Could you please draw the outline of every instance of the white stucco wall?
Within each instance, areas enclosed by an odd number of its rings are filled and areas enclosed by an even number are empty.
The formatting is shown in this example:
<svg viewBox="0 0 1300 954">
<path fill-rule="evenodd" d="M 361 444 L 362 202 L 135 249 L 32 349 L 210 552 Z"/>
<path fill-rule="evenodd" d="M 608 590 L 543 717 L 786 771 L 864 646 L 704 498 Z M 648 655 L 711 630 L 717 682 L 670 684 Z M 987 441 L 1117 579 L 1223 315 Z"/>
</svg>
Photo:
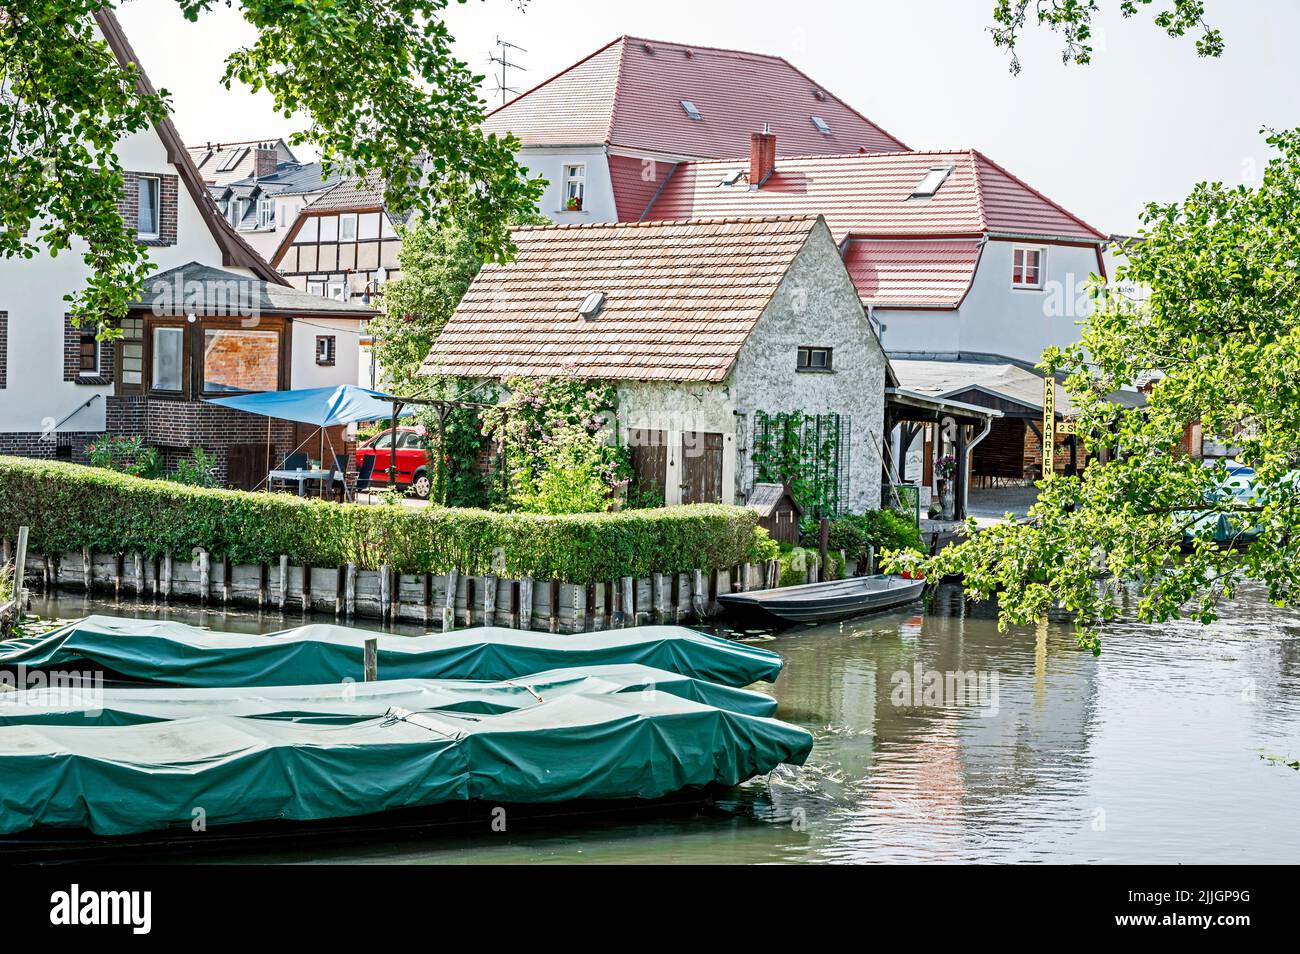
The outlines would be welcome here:
<svg viewBox="0 0 1300 954">
<path fill-rule="evenodd" d="M 880 457 L 886 358 L 869 326 L 829 231 L 820 224 L 796 259 L 740 352 L 729 378 L 721 384 L 626 383 L 619 386 L 620 420 L 625 441 L 629 427 L 666 430 L 668 457 L 665 501 L 671 505 L 681 501 L 683 433 L 695 431 L 723 434 L 723 503 L 741 503 L 754 482 L 750 454 L 755 412 L 839 413 L 849 418 L 849 452 L 848 507 L 856 511 L 878 507 L 881 478 Z M 797 351 L 800 346 L 832 347 L 834 369 L 828 373 L 797 372 Z"/>
<path fill-rule="evenodd" d="M 294 321 L 292 326 L 290 387 L 295 390 L 357 383 L 360 379 L 360 333 L 363 323 L 355 319 L 330 319 L 313 317 Z M 334 366 L 321 366 L 316 363 L 316 337 L 335 336 L 336 353 Z"/>
<path fill-rule="evenodd" d="M 62 297 L 83 287 L 89 272 L 83 261 L 85 243 L 78 242 L 55 258 L 41 252 L 31 259 L 0 258 L 0 310 L 8 314 L 7 388 L 0 390 L 0 432 L 42 432 L 97 393 L 100 397 L 59 427 L 60 431 L 103 431 L 105 422 L 104 399 L 112 390 L 110 386 L 89 386 L 63 381 L 63 316 L 68 308 Z M 177 244 L 148 249 L 150 257 L 160 271 L 195 260 L 220 266 L 220 252 L 183 183 L 178 186 Z M 125 171 L 174 175 L 177 171 L 167 160 L 165 149 L 151 127 L 124 140 L 116 152 Z"/>
<path fill-rule="evenodd" d="M 541 174 L 548 182 L 539 207 L 542 214 L 558 224 L 573 224 L 618 221 L 608 160 L 603 146 L 561 148 L 524 148 L 515 157 L 527 168 L 530 178 Z M 563 211 L 563 166 L 576 163 L 586 163 L 586 179 L 583 210 L 579 212 Z"/>
<path fill-rule="evenodd" d="M 923 357 L 954 357 L 959 353 L 1001 355 L 1036 364 L 1047 345 L 1068 345 L 1079 340 L 1079 321 L 1091 311 L 1085 290 L 1089 276 L 1099 270 L 1095 248 L 1038 243 L 991 240 L 985 244 L 971 288 L 958 310 L 939 311 L 876 308 L 875 317 L 886 325 L 883 342 L 889 354 Z M 1044 248 L 1046 262 L 1042 289 L 1013 288 L 1012 282 L 1012 253 L 1016 247 Z"/>
</svg>

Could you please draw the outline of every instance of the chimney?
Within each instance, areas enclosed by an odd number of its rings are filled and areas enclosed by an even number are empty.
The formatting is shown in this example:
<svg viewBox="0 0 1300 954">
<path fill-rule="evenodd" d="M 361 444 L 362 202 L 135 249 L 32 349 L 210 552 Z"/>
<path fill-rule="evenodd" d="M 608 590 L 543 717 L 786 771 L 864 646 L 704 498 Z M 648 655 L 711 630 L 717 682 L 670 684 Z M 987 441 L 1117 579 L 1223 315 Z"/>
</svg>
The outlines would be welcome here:
<svg viewBox="0 0 1300 954">
<path fill-rule="evenodd" d="M 769 125 L 765 122 L 762 133 L 754 132 L 751 137 L 751 156 L 749 176 L 749 189 L 758 189 L 774 170 L 776 154 L 776 137 L 770 130 Z"/>
<path fill-rule="evenodd" d="M 254 150 L 254 163 L 253 174 L 255 178 L 263 178 L 274 174 L 278 166 L 278 153 L 274 143 L 258 143 Z"/>
</svg>

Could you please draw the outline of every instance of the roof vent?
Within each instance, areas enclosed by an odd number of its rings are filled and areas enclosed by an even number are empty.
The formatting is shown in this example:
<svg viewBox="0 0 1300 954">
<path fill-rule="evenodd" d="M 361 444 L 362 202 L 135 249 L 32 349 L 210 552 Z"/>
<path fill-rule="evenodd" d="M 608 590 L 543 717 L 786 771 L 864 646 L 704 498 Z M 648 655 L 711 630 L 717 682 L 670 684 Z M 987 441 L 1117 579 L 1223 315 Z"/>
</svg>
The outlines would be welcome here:
<svg viewBox="0 0 1300 954">
<path fill-rule="evenodd" d="M 692 59 L 694 55 L 693 51 L 690 49 L 684 49 L 683 52 L 684 57 L 688 59 Z"/>
<path fill-rule="evenodd" d="M 683 100 L 679 102 L 687 115 L 691 120 L 698 121 L 702 121 L 702 115 L 697 106 L 691 101 Z"/>
<path fill-rule="evenodd" d="M 931 167 L 912 193 L 909 198 L 927 198 L 935 195 L 953 169 L 953 166 Z"/>
<path fill-rule="evenodd" d="M 580 317 L 589 320 L 596 318 L 603 309 L 605 301 L 605 293 L 597 291 L 590 293 L 585 297 L 578 310 Z"/>
<path fill-rule="evenodd" d="M 826 98 L 826 94 L 821 89 L 815 88 L 812 91 L 813 97 L 819 101 L 825 102 Z"/>
<path fill-rule="evenodd" d="M 818 131 L 824 135 L 831 135 L 831 129 L 824 119 L 818 116 L 812 116 L 811 121 Z"/>
<path fill-rule="evenodd" d="M 652 55 L 656 52 L 650 43 L 642 42 L 641 47 L 645 53 Z"/>
</svg>

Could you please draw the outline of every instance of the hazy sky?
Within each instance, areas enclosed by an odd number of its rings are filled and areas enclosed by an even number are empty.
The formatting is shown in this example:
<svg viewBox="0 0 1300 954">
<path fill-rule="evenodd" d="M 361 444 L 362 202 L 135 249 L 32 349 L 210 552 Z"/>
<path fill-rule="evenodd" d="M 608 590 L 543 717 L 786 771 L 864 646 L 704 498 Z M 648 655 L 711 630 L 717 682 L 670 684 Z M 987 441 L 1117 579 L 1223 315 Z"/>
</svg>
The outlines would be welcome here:
<svg viewBox="0 0 1300 954">
<path fill-rule="evenodd" d="M 1300 3 L 1295 0 L 1208 0 L 1208 19 L 1224 33 L 1228 50 L 1220 60 L 1199 59 L 1190 39 L 1170 40 L 1144 16 L 1126 23 L 1114 12 L 1119 0 L 1104 0 L 1094 65 L 1087 67 L 1061 65 L 1058 38 L 1045 30 L 1032 32 L 1022 43 L 1023 74 L 1013 78 L 986 31 L 994 0 L 801 0 L 797 2 L 681 0 L 630 3 L 595 0 L 530 0 L 522 11 L 514 0 L 474 0 L 453 6 L 447 16 L 460 56 L 478 72 L 489 72 L 488 54 L 498 34 L 528 52 L 511 51 L 527 71 L 511 73 L 510 84 L 525 90 L 622 34 L 781 55 L 914 149 L 976 147 L 1104 232 L 1132 232 L 1143 202 L 1181 198 L 1197 180 L 1254 181 L 1268 153 L 1258 133 L 1260 126 L 1300 126 Z M 175 0 L 126 0 L 119 15 L 152 80 L 172 93 L 178 127 L 188 142 L 246 139 L 289 134 L 295 123 L 275 114 L 267 97 L 219 86 L 223 57 L 252 35 L 236 10 L 219 8 L 194 25 L 181 18 Z M 484 97 L 499 103 L 491 76 L 484 82 Z"/>
</svg>

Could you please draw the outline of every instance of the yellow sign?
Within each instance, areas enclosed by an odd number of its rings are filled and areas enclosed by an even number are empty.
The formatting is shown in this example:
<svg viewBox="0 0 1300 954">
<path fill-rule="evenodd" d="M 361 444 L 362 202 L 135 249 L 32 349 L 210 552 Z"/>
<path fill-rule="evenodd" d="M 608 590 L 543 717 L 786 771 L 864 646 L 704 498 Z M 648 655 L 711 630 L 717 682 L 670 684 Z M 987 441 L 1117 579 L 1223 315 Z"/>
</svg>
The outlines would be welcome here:
<svg viewBox="0 0 1300 954">
<path fill-rule="evenodd" d="M 1055 421 L 1055 378 L 1049 375 L 1044 377 L 1042 433 L 1042 474 L 1044 478 L 1050 476 L 1054 471 Z"/>
<path fill-rule="evenodd" d="M 1076 432 L 1076 425 L 1074 420 L 1067 419 L 1061 421 L 1056 424 L 1056 433 L 1064 435 L 1074 435 Z"/>
</svg>

